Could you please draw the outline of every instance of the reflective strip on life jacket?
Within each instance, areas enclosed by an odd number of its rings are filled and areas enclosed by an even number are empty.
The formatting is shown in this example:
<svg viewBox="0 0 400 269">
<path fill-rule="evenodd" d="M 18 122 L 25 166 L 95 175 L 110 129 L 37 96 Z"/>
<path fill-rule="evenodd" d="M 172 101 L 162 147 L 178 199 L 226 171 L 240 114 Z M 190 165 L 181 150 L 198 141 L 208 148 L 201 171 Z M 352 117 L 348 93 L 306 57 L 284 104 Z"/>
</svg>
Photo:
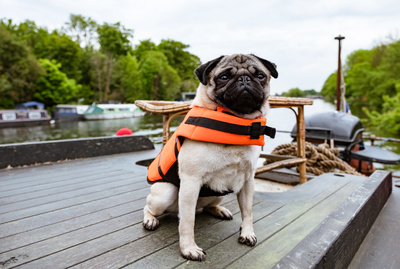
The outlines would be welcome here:
<svg viewBox="0 0 400 269">
<path fill-rule="evenodd" d="M 264 145 L 264 134 L 268 135 L 274 138 L 276 129 L 266 126 L 266 118 L 252 119 L 248 119 L 240 118 L 231 114 L 222 108 L 218 107 L 216 111 L 211 110 L 199 107 L 193 107 L 188 113 L 182 123 L 177 129 L 173 135 L 167 142 L 160 153 L 150 165 L 148 171 L 148 181 L 151 185 L 156 182 L 169 182 L 179 187 L 180 183 L 177 158 L 182 144 L 185 138 L 193 140 L 215 143 L 239 145 Z M 200 196 L 212 196 L 223 195 L 227 193 L 218 193 L 204 187 L 200 192 Z"/>
</svg>

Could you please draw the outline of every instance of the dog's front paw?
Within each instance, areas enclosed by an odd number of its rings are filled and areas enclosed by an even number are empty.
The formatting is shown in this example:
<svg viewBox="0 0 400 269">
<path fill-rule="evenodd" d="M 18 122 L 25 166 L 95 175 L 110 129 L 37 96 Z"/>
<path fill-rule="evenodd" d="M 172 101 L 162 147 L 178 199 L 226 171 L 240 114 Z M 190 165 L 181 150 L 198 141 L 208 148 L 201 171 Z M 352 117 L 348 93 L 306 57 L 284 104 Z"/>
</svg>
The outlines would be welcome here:
<svg viewBox="0 0 400 269">
<path fill-rule="evenodd" d="M 181 249 L 181 253 L 184 258 L 195 261 L 205 261 L 205 253 L 202 249 L 197 246 L 196 246 L 188 248 L 190 247 L 183 249 Z"/>
<path fill-rule="evenodd" d="M 253 246 L 257 243 L 257 238 L 253 231 L 252 233 L 246 235 L 242 234 L 239 236 L 238 241 L 240 243 L 245 244 L 252 247 Z"/>
</svg>

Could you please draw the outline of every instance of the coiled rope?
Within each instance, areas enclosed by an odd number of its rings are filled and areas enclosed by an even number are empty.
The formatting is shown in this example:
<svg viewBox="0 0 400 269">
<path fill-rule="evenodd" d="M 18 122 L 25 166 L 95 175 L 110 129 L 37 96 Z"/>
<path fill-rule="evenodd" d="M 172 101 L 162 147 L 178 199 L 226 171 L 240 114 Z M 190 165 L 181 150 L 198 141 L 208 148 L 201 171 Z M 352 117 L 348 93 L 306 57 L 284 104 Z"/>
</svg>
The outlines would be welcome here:
<svg viewBox="0 0 400 269">
<path fill-rule="evenodd" d="M 351 166 L 346 162 L 342 160 L 338 157 L 340 151 L 336 148 L 329 148 L 329 144 L 320 144 L 317 146 L 313 145 L 312 143 L 306 142 L 305 146 L 306 150 L 306 156 L 307 160 L 306 165 L 306 171 L 313 174 L 318 175 L 329 172 L 335 172 L 335 169 L 337 169 L 342 173 L 350 174 L 354 175 L 363 176 L 363 174 L 359 173 Z M 297 156 L 297 143 L 290 143 L 288 144 L 283 144 L 275 148 L 272 152 L 272 154 L 281 155 L 286 155 Z M 263 163 L 266 165 L 273 162 L 273 160 L 268 159 Z"/>
</svg>

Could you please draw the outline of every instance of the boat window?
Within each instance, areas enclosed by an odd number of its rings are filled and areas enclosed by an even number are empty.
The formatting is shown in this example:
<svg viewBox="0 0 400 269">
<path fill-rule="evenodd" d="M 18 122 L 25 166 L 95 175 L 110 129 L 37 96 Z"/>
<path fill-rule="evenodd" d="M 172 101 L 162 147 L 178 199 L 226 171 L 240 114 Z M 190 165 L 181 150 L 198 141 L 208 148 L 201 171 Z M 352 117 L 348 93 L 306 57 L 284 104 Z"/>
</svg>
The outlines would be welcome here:
<svg viewBox="0 0 400 269">
<path fill-rule="evenodd" d="M 3 120 L 16 120 L 16 114 L 14 113 L 6 112 L 2 114 L 2 116 Z"/>
<path fill-rule="evenodd" d="M 107 108 L 106 111 L 114 112 L 116 110 L 113 108 Z"/>
<path fill-rule="evenodd" d="M 121 108 L 118 110 L 123 111 L 129 111 L 129 108 Z"/>
<path fill-rule="evenodd" d="M 36 111 L 31 111 L 33 112 L 29 112 L 29 119 L 40 119 L 41 117 L 41 116 L 40 112 Z"/>
</svg>

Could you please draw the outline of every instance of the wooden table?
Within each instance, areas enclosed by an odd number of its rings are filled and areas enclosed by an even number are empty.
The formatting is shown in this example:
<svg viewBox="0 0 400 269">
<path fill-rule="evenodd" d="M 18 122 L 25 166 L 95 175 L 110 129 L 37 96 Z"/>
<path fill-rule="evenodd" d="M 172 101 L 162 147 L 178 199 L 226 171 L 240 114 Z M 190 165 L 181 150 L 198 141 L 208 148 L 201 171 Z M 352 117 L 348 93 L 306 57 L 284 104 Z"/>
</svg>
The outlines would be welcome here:
<svg viewBox="0 0 400 269">
<path fill-rule="evenodd" d="M 267 158 L 276 160 L 276 162 L 261 167 L 256 170 L 256 174 L 277 168 L 292 165 L 299 165 L 300 183 L 303 183 L 307 181 L 306 174 L 305 137 L 304 109 L 304 105 L 312 105 L 314 100 L 307 98 L 297 98 L 275 97 L 269 97 L 269 103 L 271 108 L 288 108 L 292 110 L 296 116 L 297 130 L 297 156 L 282 156 L 267 154 L 261 154 L 260 158 Z M 172 119 L 177 116 L 186 114 L 190 109 L 191 102 L 154 101 L 144 100 L 138 100 L 134 103 L 145 111 L 155 113 L 163 114 L 163 144 L 166 143 L 170 135 L 170 124 Z M 297 111 L 293 109 L 297 107 Z"/>
</svg>

